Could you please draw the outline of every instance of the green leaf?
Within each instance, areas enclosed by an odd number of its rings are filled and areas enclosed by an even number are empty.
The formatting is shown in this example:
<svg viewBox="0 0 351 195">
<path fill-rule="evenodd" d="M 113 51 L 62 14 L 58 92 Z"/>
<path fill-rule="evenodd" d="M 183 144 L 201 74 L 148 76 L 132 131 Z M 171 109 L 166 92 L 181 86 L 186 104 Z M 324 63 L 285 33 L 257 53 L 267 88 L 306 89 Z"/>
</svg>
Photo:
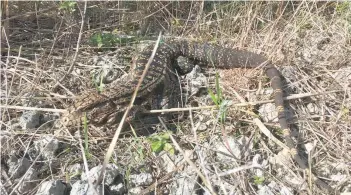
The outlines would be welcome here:
<svg viewBox="0 0 351 195">
<path fill-rule="evenodd" d="M 216 73 L 216 83 L 217 97 L 218 104 L 220 104 L 222 99 L 222 94 L 221 89 L 219 85 L 219 75 L 220 74 Z"/>
<path fill-rule="evenodd" d="M 263 182 L 265 181 L 265 178 L 263 177 L 254 176 L 254 182 L 256 185 L 260 185 L 264 183 Z"/>
<path fill-rule="evenodd" d="M 171 144 L 168 143 L 168 142 L 170 139 L 170 133 L 172 132 L 166 132 L 164 133 L 156 134 L 146 140 L 150 141 L 149 142 L 151 146 L 152 151 L 157 153 L 162 151 L 163 150 L 169 152 L 170 154 L 174 154 L 174 149 Z"/>
<path fill-rule="evenodd" d="M 232 102 L 228 100 L 223 100 L 220 105 L 219 109 L 219 113 L 220 121 L 221 122 L 223 123 L 226 117 L 227 110 L 229 106 Z"/>
<path fill-rule="evenodd" d="M 170 137 L 169 134 L 170 136 L 169 132 L 166 132 L 159 135 L 160 140 L 161 139 L 166 140 L 170 140 Z"/>
<path fill-rule="evenodd" d="M 157 153 L 163 150 L 164 146 L 164 142 L 162 141 L 154 141 L 151 143 L 151 147 L 152 151 Z"/>
<path fill-rule="evenodd" d="M 219 106 L 218 101 L 216 97 L 216 96 L 211 89 L 208 89 L 208 92 L 212 100 L 216 105 L 217 106 Z"/>
<path fill-rule="evenodd" d="M 173 146 L 169 143 L 165 143 L 164 145 L 164 149 L 162 149 L 172 155 L 174 155 L 175 151 Z"/>
<path fill-rule="evenodd" d="M 74 1 L 65 1 L 61 3 L 60 2 L 59 9 L 61 10 L 63 9 L 69 11 L 67 12 L 71 13 L 75 11 L 75 5 L 78 3 Z"/>
</svg>

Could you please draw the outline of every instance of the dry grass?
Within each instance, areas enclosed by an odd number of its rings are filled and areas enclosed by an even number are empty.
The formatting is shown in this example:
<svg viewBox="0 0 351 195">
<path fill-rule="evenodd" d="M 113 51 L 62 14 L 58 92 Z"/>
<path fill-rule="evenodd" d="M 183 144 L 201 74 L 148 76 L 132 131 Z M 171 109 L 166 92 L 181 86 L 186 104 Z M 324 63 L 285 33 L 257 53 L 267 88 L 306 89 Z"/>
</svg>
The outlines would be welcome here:
<svg viewBox="0 0 351 195">
<path fill-rule="evenodd" d="M 318 93 L 323 95 L 312 96 L 289 100 L 288 107 L 293 114 L 289 121 L 304 151 L 308 153 L 313 169 L 319 176 L 323 176 L 336 190 L 345 191 L 350 180 L 350 122 L 351 90 L 350 47 L 351 3 L 320 2 L 181 2 L 88 2 L 87 10 L 82 24 L 83 2 L 73 13 L 59 8 L 60 4 L 53 2 L 9 3 L 10 15 L 9 22 L 10 28 L 5 41 L 1 40 L 1 52 L 7 53 L 1 60 L 1 133 L 9 136 L 6 142 L 2 141 L 1 150 L 2 160 L 6 160 L 14 147 L 18 151 L 27 151 L 31 142 L 45 135 L 52 135 L 53 129 L 44 126 L 34 130 L 21 130 L 11 125 L 27 109 L 46 108 L 51 109 L 64 109 L 71 104 L 74 96 L 89 88 L 93 88 L 91 71 L 99 72 L 102 66 L 93 61 L 99 58 L 115 59 L 112 63 L 121 73 L 128 71 L 130 58 L 125 55 L 124 48 L 135 50 L 135 44 L 142 40 L 156 37 L 161 29 L 167 35 L 189 38 L 212 42 L 228 47 L 245 49 L 263 54 L 273 61 L 275 65 L 281 69 L 286 79 L 286 91 L 289 95 L 293 94 Z M 206 186 L 217 185 L 221 189 L 228 183 L 235 183 L 235 188 L 246 194 L 256 193 L 258 189 L 253 181 L 254 169 L 246 169 L 257 153 L 264 159 L 269 159 L 282 150 L 259 133 L 257 126 L 253 124 L 252 115 L 234 111 L 228 115 L 229 122 L 223 127 L 216 122 L 215 112 L 204 111 L 191 113 L 191 122 L 175 122 L 180 131 L 172 141 L 177 142 L 183 150 L 196 151 L 199 158 L 196 170 L 202 173 Z M 120 166 L 134 171 L 141 167 L 148 167 L 161 157 L 150 154 L 149 143 L 145 137 L 136 137 L 123 135 L 112 158 Z M 229 70 L 223 72 L 221 82 L 225 90 L 226 98 L 234 100 L 241 96 L 250 101 L 257 101 L 255 94 L 258 88 L 268 88 L 259 70 L 242 70 Z M 222 138 L 225 143 L 228 138 L 238 134 L 250 137 L 255 147 L 248 156 L 240 161 L 217 162 L 211 144 Z M 113 32 L 122 35 L 131 35 L 138 38 L 119 45 L 115 50 L 99 50 L 89 42 L 95 33 L 102 31 Z M 90 150 L 94 155 L 94 159 L 88 159 L 90 168 L 102 161 L 111 136 L 103 130 L 99 137 L 90 137 Z M 275 181 L 280 186 L 297 187 L 288 185 L 284 178 L 284 172 L 272 165 L 264 170 L 265 182 Z M 58 167 L 51 173 L 57 178 L 65 179 L 65 170 Z M 54 160 L 70 159 L 73 154 L 65 152 Z M 57 137 L 75 147 L 72 137 Z M 211 164 L 217 178 L 209 175 L 207 168 Z M 233 168 L 233 173 L 224 177 L 217 176 Z M 203 124 L 208 125 L 205 132 L 199 132 L 198 127 Z M 201 106 L 208 106 L 210 102 L 196 99 Z M 45 112 L 45 116 L 57 118 L 55 112 Z M 266 122 L 265 125 L 271 130 L 276 124 Z M 317 194 L 318 190 L 313 187 L 308 189 L 310 193 Z M 164 189 L 168 180 L 155 188 Z M 4 105 L 15 106 L 16 109 L 5 109 Z M 76 161 L 83 162 L 82 157 L 75 157 Z M 334 179 L 339 175 L 345 176 L 345 179 Z M 62 164 L 70 165 L 73 161 L 67 161 Z M 326 93 L 337 89 L 339 93 Z M 155 174 L 159 179 L 166 175 Z M 44 180 L 49 175 L 43 175 L 40 179 Z M 292 172 L 298 168 L 290 166 Z M 279 130 L 274 133 L 279 138 Z M 11 188 L 19 184 L 13 183 Z M 209 192 L 214 190 L 208 186 Z M 250 107 L 244 111 L 251 111 Z"/>
</svg>

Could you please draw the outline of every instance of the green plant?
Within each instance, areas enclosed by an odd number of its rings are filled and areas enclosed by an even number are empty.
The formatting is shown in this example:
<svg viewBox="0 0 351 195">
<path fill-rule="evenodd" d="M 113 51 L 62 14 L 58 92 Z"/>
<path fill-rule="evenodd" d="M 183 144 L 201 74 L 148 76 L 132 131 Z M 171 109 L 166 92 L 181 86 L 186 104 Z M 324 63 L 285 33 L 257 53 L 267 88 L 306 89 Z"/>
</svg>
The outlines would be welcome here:
<svg viewBox="0 0 351 195">
<path fill-rule="evenodd" d="M 64 10 L 68 12 L 69 13 L 71 13 L 75 11 L 75 7 L 77 3 L 78 2 L 72 1 L 64 1 L 62 2 L 61 2 L 59 6 L 59 10 Z"/>
<path fill-rule="evenodd" d="M 215 104 L 219 110 L 219 116 L 218 114 L 221 123 L 224 123 L 225 117 L 226 119 L 226 114 L 228 106 L 229 104 L 230 106 L 231 102 L 227 100 L 224 100 L 223 96 L 222 95 L 222 91 L 219 84 L 219 76 L 217 72 L 216 75 L 216 82 L 215 80 L 216 90 L 217 94 L 216 94 L 210 89 L 208 89 L 209 94 L 212 100 Z"/>
<path fill-rule="evenodd" d="M 74 177 L 81 176 L 82 175 L 82 171 L 77 171 L 73 173 L 70 173 L 66 172 L 65 175 L 65 182 L 70 183 L 72 178 Z"/>
<path fill-rule="evenodd" d="M 348 30 L 351 35 L 351 16 L 350 18 L 351 10 L 351 3 L 347 1 L 344 2 L 338 3 L 337 4 L 335 7 L 336 13 L 343 17 L 348 23 Z"/>
<path fill-rule="evenodd" d="M 350 116 L 350 109 L 346 107 L 343 106 L 341 110 L 341 115 L 342 113 L 341 117 L 346 120 L 348 119 L 348 116 Z"/>
<path fill-rule="evenodd" d="M 344 2 L 338 3 L 335 8 L 337 13 L 339 14 L 343 14 L 351 12 L 350 11 L 350 4 L 351 6 L 350 2 L 346 1 Z"/>
<path fill-rule="evenodd" d="M 264 177 L 254 176 L 254 183 L 257 185 L 262 185 L 265 180 L 265 178 Z"/>
<path fill-rule="evenodd" d="M 133 37 L 127 36 L 123 36 L 112 33 L 103 33 L 99 32 L 94 34 L 90 37 L 90 41 L 91 45 L 100 49 L 107 49 L 114 48 L 121 44 L 125 44 L 133 41 L 136 39 Z"/>
<path fill-rule="evenodd" d="M 94 74 L 94 73 L 91 75 L 93 84 L 96 89 L 98 92 L 102 92 L 105 86 L 105 84 L 103 82 L 104 74 L 103 76 L 103 72 L 101 69 L 98 73 Z"/>
<path fill-rule="evenodd" d="M 216 105 L 217 106 L 219 107 L 223 99 L 222 98 L 222 92 L 220 87 L 219 86 L 219 76 L 217 72 L 216 75 L 216 82 L 215 80 L 217 94 L 215 95 L 213 91 L 210 89 L 208 89 L 208 91 L 210 95 L 212 100 Z"/>
<path fill-rule="evenodd" d="M 164 133 L 158 134 L 151 136 L 148 140 L 151 146 L 152 151 L 158 153 L 162 151 L 166 151 L 173 155 L 175 151 L 173 147 L 169 142 L 170 138 L 170 132 L 166 132 Z"/>
<path fill-rule="evenodd" d="M 89 151 L 88 135 L 88 125 L 86 113 L 84 113 L 84 125 L 83 123 L 84 127 L 84 148 L 85 154 L 87 159 L 90 159 L 91 155 Z"/>
</svg>

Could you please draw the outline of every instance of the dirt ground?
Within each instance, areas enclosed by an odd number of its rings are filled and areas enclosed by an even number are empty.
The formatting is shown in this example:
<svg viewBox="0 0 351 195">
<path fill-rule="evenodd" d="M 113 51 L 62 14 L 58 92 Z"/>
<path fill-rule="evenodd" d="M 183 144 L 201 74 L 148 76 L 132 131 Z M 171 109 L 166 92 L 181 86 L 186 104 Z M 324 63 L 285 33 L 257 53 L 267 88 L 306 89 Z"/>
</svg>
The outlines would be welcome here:
<svg viewBox="0 0 351 195">
<path fill-rule="evenodd" d="M 128 73 L 132 59 L 146 43 L 154 43 L 161 30 L 163 37 L 177 37 L 217 44 L 224 47 L 247 50 L 266 56 L 280 71 L 284 79 L 284 88 L 288 121 L 299 150 L 304 158 L 308 159 L 310 170 L 339 193 L 351 193 L 350 172 L 351 152 L 351 57 L 350 52 L 351 6 L 349 2 L 188 2 L 179 1 L 145 2 L 78 2 L 8 2 L 8 7 L 2 5 L 1 70 L 1 108 L 1 190 L 10 194 L 36 194 L 40 185 L 47 181 L 58 180 L 70 187 L 88 169 L 102 164 L 116 129 L 89 126 L 89 132 L 81 131 L 78 137 L 59 124 L 62 113 L 74 102 L 74 98 L 86 90 L 101 87 L 101 82 L 107 83 Z M 263 101 L 272 99 L 272 90 L 261 69 L 219 70 L 219 86 L 228 104 L 224 124 L 218 121 L 218 110 L 204 108 L 215 104 L 208 92 L 208 88 L 218 92 L 214 70 L 202 70 L 194 81 L 188 80 L 182 76 L 182 85 L 186 87 L 200 83 L 201 89 L 183 102 L 186 107 L 205 107 L 201 109 L 194 109 L 185 119 L 159 122 L 151 128 L 157 130 L 151 135 L 136 135 L 144 126 L 133 126 L 120 135 L 110 161 L 122 170 L 124 190 L 114 194 L 134 194 L 152 192 L 169 194 L 323 194 L 316 186 L 305 182 L 311 180 L 308 174 L 303 174 L 294 161 L 282 157 L 283 148 L 265 134 L 259 124 L 269 129 L 274 137 L 284 142 L 277 121 L 274 104 Z M 31 167 L 36 173 L 35 179 L 25 180 L 27 170 L 14 176 L 9 161 L 23 162 L 23 158 L 28 159 L 28 171 Z M 57 146 L 46 155 L 42 153 L 38 143 L 47 138 L 57 140 Z M 132 176 L 147 173 L 152 176 L 151 182 L 140 184 L 132 183 Z M 70 168 L 77 164 L 83 167 L 78 174 L 73 175 Z M 171 137 L 164 133 L 169 125 L 176 127 Z M 185 185 L 193 182 L 193 191 L 185 191 Z M 256 101 L 256 105 L 234 106 Z"/>
</svg>

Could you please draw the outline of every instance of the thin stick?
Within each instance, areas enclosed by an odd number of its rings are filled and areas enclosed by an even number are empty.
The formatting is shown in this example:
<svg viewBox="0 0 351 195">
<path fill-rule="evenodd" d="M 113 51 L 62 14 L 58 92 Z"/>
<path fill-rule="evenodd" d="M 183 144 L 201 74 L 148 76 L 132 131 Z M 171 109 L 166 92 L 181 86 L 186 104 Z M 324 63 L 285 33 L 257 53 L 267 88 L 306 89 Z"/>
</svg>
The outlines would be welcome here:
<svg viewBox="0 0 351 195">
<path fill-rule="evenodd" d="M 202 107 L 181 108 L 174 108 L 158 110 L 150 110 L 149 113 L 155 113 L 172 112 L 187 111 L 191 110 L 210 109 L 216 108 L 216 106 L 204 106 Z M 332 90 L 332 91 L 313 93 L 308 93 L 296 94 L 288 96 L 283 98 L 284 100 L 288 100 L 304 98 L 313 96 L 322 95 L 339 92 L 343 91 L 341 90 Z M 269 103 L 274 102 L 274 101 L 272 98 L 271 100 L 267 100 L 250 102 L 245 102 L 229 105 L 229 107 L 240 107 L 254 105 Z"/>
<path fill-rule="evenodd" d="M 82 139 L 81 141 L 80 131 L 78 131 L 79 139 L 78 138 L 79 142 L 79 145 L 82 153 L 84 169 L 85 169 L 86 177 L 87 180 L 89 185 L 93 191 L 94 195 L 98 195 L 100 193 L 97 193 L 97 189 L 95 188 L 94 187 L 92 178 L 90 177 L 91 171 L 90 173 L 89 167 L 87 161 L 85 150 L 83 146 Z"/>
<path fill-rule="evenodd" d="M 55 88 L 60 84 L 58 83 L 62 83 L 68 74 L 70 74 L 72 71 L 78 55 L 79 49 L 80 44 L 82 35 L 83 33 L 85 17 L 87 6 L 87 1 L 85 1 L 83 13 L 81 11 L 81 23 L 80 30 L 76 46 L 76 50 L 72 62 L 71 60 L 71 64 L 66 74 L 64 74 L 62 78 L 55 84 L 53 88 Z M 70 93 L 69 90 L 68 92 Z M 71 95 L 73 95 L 72 93 Z"/>
<path fill-rule="evenodd" d="M 0 108 L 10 109 L 23 110 L 27 110 L 42 111 L 49 112 L 64 113 L 68 111 L 65 109 L 58 109 L 42 108 L 30 107 L 20 106 L 4 105 L 0 105 Z"/>
<path fill-rule="evenodd" d="M 112 141 L 105 156 L 105 157 L 101 171 L 98 179 L 96 185 L 99 185 L 102 181 L 105 170 L 108 162 L 111 157 L 121 131 L 124 123 L 134 103 L 138 91 L 145 76 L 156 53 L 161 37 L 161 33 L 160 33 L 157 41 L 154 48 L 150 58 L 145 66 L 145 68 L 141 77 L 137 85 L 130 102 L 122 118 L 116 131 Z"/>
<path fill-rule="evenodd" d="M 53 112 L 64 113 L 68 111 L 64 109 L 58 109 L 42 108 L 30 107 L 20 106 L 4 105 L 0 105 L 0 108 L 12 109 L 23 110 L 32 110 L 49 112 Z M 213 109 L 217 107 L 215 106 L 204 106 L 200 107 L 180 108 L 174 108 L 158 110 L 150 110 L 149 113 L 155 113 L 170 112 L 189 111 L 194 110 L 209 109 Z M 313 93 L 308 93 L 296 94 L 285 97 L 284 96 L 284 100 L 290 100 L 297 99 L 314 96 L 320 95 L 324 95 L 332 93 L 340 92 L 343 90 L 332 90 L 332 91 Z M 263 104 L 268 103 L 274 102 L 274 100 L 270 99 L 272 100 L 256 101 L 250 102 L 240 103 L 229 105 L 229 107 L 242 107 L 246 106 Z"/>
<path fill-rule="evenodd" d="M 28 12 L 27 13 L 14 16 L 10 17 L 11 18 L 2 19 L 3 22 L 6 21 L 12 20 L 20 17 L 27 16 L 27 17 L 31 15 L 36 14 L 43 12 L 50 11 L 58 8 L 56 7 L 58 6 L 54 6 L 44 9 L 36 11 Z"/>
<path fill-rule="evenodd" d="M 181 148 L 171 134 L 170 136 L 169 134 L 170 138 L 177 149 L 183 156 L 185 161 L 192 167 L 202 180 L 204 183 L 204 184 L 208 189 L 211 193 L 211 194 L 215 195 L 216 194 L 213 189 L 211 184 L 206 179 L 206 178 L 193 162 L 191 161 Z"/>
</svg>

